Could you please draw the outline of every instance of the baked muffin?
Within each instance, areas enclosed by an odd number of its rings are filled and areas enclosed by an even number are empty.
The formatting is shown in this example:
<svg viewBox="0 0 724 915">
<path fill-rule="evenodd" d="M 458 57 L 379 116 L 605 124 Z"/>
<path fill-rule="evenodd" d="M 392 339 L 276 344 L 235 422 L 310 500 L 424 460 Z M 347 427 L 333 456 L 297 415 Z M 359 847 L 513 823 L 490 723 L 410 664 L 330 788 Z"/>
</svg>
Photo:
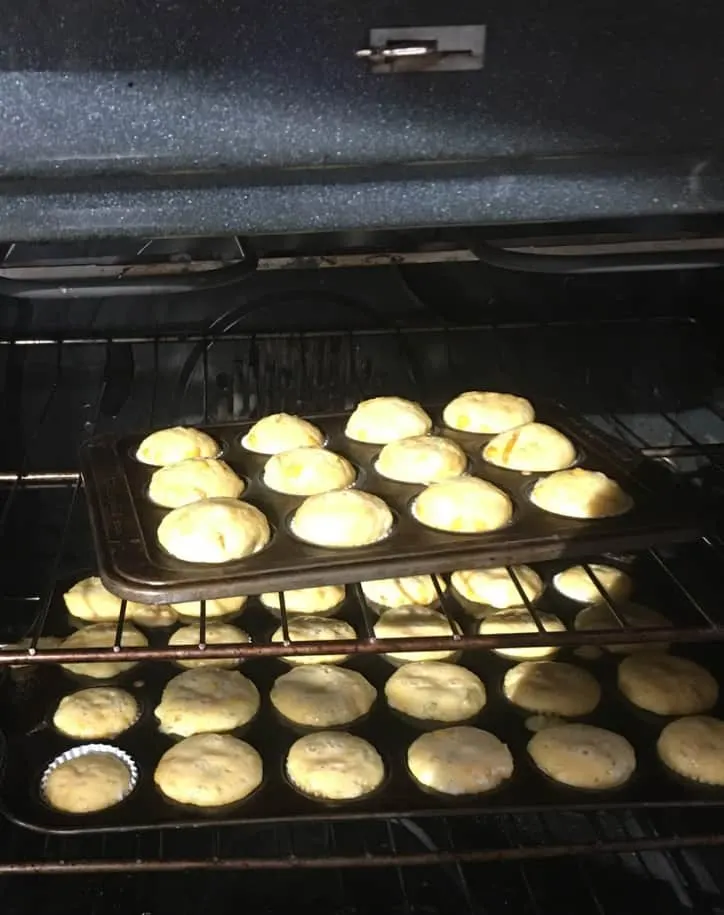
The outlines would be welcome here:
<svg viewBox="0 0 724 915">
<path fill-rule="evenodd" d="M 319 446 L 324 445 L 324 434 L 310 422 L 300 417 L 284 413 L 268 415 L 255 423 L 241 441 L 242 446 L 248 450 L 259 454 L 272 455 L 302 447 Z"/>
<path fill-rule="evenodd" d="M 497 434 L 533 421 L 535 417 L 534 409 L 527 399 L 511 394 L 483 391 L 470 391 L 459 395 L 446 406 L 443 412 L 443 421 L 448 427 L 462 431 L 480 434 Z"/>
<path fill-rule="evenodd" d="M 345 490 L 307 497 L 291 518 L 290 528 L 293 534 L 307 543 L 333 548 L 347 548 L 363 546 L 377 542 L 387 536 L 392 528 L 394 519 L 391 511 L 382 499 L 369 493 L 358 490 Z"/>
<path fill-rule="evenodd" d="M 137 450 L 136 457 L 139 462 L 153 466 L 164 466 L 195 458 L 216 458 L 220 451 L 219 444 L 206 433 L 194 428 L 177 426 L 153 432 L 142 441 Z"/>
<path fill-rule="evenodd" d="M 101 811 L 117 805 L 128 796 L 134 786 L 134 774 L 121 752 L 110 752 L 111 748 L 104 750 L 103 745 L 87 745 L 87 752 L 66 759 L 52 766 L 43 778 L 42 792 L 47 802 L 56 809 L 70 814 L 87 814 Z"/>
<path fill-rule="evenodd" d="M 247 743 L 227 734 L 199 734 L 187 738 L 174 745 L 162 755 L 154 774 L 154 781 L 164 795 L 179 803 L 201 807 L 218 807 L 241 801 L 254 792 L 261 784 L 263 777 L 263 766 L 261 758 L 257 751 Z"/>
<path fill-rule="evenodd" d="M 79 629 L 62 641 L 61 649 L 73 649 L 112 648 L 115 643 L 117 625 L 110 623 L 95 623 Z M 109 661 L 95 662 L 73 662 L 61 664 L 65 669 L 75 674 L 98 679 L 109 679 L 133 668 L 137 662 L 133 661 Z M 121 648 L 144 648 L 149 645 L 145 636 L 131 624 L 127 623 L 123 627 L 121 638 Z"/>
<path fill-rule="evenodd" d="M 524 601 L 506 566 L 484 569 L 462 570 L 453 572 L 451 576 L 451 584 L 457 593 L 467 600 L 481 606 L 481 614 L 486 612 L 488 608 L 503 609 L 523 606 Z M 530 603 L 535 603 L 542 594 L 544 587 L 541 578 L 531 567 L 521 565 L 511 567 L 522 589 Z"/>
<path fill-rule="evenodd" d="M 622 659 L 618 669 L 618 688 L 634 705 L 659 715 L 676 716 L 699 714 L 710 710 L 718 700 L 719 691 L 717 682 L 708 670 L 691 660 L 658 652 L 641 652 Z"/>
<path fill-rule="evenodd" d="M 340 605 L 345 599 L 346 594 L 345 587 L 341 585 L 331 585 L 301 589 L 294 589 L 284 592 L 285 609 L 288 614 L 304 614 L 308 615 L 329 613 Z M 261 604 L 278 614 L 281 608 L 280 596 L 278 592 L 268 592 L 260 596 Z"/>
<path fill-rule="evenodd" d="M 502 468 L 526 473 L 558 471 L 569 467 L 576 461 L 577 453 L 574 445 L 567 437 L 552 427 L 542 423 L 533 422 L 499 434 L 495 437 L 483 448 L 482 455 L 487 462 Z"/>
<path fill-rule="evenodd" d="M 327 728 L 347 725 L 368 714 L 377 696 L 377 691 L 361 674 L 356 671 L 325 664 L 298 666 L 277 678 L 270 693 L 271 702 L 280 714 L 293 723 L 304 727 Z"/>
<path fill-rule="evenodd" d="M 559 593 L 571 600 L 582 603 L 591 604 L 601 602 L 603 598 L 595 583 L 591 579 L 583 565 L 577 565 L 564 570 L 555 575 L 553 579 L 553 585 Z M 626 600 L 630 595 L 633 587 L 631 579 L 624 571 L 615 567 L 597 563 L 588 563 L 587 567 L 596 579 L 604 592 L 611 600 Z"/>
<path fill-rule="evenodd" d="M 410 437 L 424 435 L 432 429 L 432 421 L 419 404 L 397 397 L 376 397 L 359 403 L 350 417 L 344 431 L 348 438 L 362 443 L 383 445 L 393 441 Z"/>
<path fill-rule="evenodd" d="M 251 640 L 249 635 L 244 631 L 228 623 L 218 622 L 210 622 L 206 624 L 205 639 L 205 645 L 248 644 Z M 169 640 L 169 647 L 198 646 L 201 634 L 199 625 L 192 624 L 181 627 L 172 634 Z M 201 658 L 203 659 L 184 660 L 180 659 L 175 662 L 180 666 L 192 669 L 197 668 L 212 667 L 226 669 L 234 669 L 240 662 L 241 658 Z"/>
<path fill-rule="evenodd" d="M 509 669 L 503 679 L 503 693 L 511 703 L 529 712 L 565 718 L 583 716 L 591 713 L 599 704 L 602 690 L 594 676 L 582 668 L 564 662 L 543 660 L 522 662 Z"/>
<path fill-rule="evenodd" d="M 374 633 L 377 639 L 388 639 L 410 637 L 427 637 L 444 636 L 451 637 L 460 632 L 459 627 L 450 621 L 441 613 L 429 607 L 411 605 L 387 610 L 380 616 L 374 627 Z M 440 650 L 389 652 L 383 656 L 395 662 L 404 663 L 414 661 L 426 661 L 445 660 L 455 656 L 459 650 L 454 644 L 451 648 Z"/>
<path fill-rule="evenodd" d="M 306 795 L 323 800 L 353 800 L 366 796 L 378 788 L 384 780 L 385 772 L 384 764 L 379 754 L 371 744 L 359 737 L 339 731 L 323 731 L 306 735 L 295 742 L 289 750 L 285 766 L 287 777 L 294 787 Z"/>
<path fill-rule="evenodd" d="M 633 501 L 617 482 L 602 473 L 581 468 L 576 468 L 569 470 L 563 470 L 537 481 L 530 494 L 530 501 L 540 509 L 562 516 L 583 519 L 594 519 L 618 516 L 624 514 L 633 508 Z"/>
<path fill-rule="evenodd" d="M 207 599 L 205 603 L 205 613 L 207 619 L 211 619 L 228 616 L 239 613 L 245 605 L 247 600 L 247 596 L 233 596 L 231 597 Z M 202 602 L 197 601 L 175 603 L 171 605 L 179 616 L 189 618 L 200 618 Z"/>
<path fill-rule="evenodd" d="M 288 631 L 290 642 L 326 641 L 330 642 L 352 640 L 356 639 L 356 632 L 350 624 L 342 620 L 300 615 L 288 619 Z M 306 655 L 300 654 L 281 657 L 290 665 L 333 664 L 342 663 L 348 659 L 348 655 L 340 654 L 322 654 Z M 284 641 L 283 627 L 279 627 L 272 635 L 272 642 L 279 643 Z"/>
<path fill-rule="evenodd" d="M 134 604 L 130 617 L 127 612 L 126 619 L 128 619 L 138 626 L 151 629 L 162 628 L 166 628 L 175 624 L 178 620 L 178 615 L 171 605 L 162 604 L 158 605 L 154 605 Z"/>
<path fill-rule="evenodd" d="M 378 456 L 374 466 L 377 473 L 384 477 L 399 482 L 417 484 L 428 484 L 458 477 L 465 472 L 467 465 L 467 458 L 463 450 L 454 442 L 443 437 L 424 435 L 394 441 L 384 446 Z"/>
<path fill-rule="evenodd" d="M 453 723 L 467 720 L 478 714 L 485 706 L 487 698 L 484 684 L 473 672 L 463 667 L 439 661 L 422 661 L 409 663 L 398 669 L 385 683 L 385 693 L 389 707 L 410 717 L 426 721 Z"/>
<path fill-rule="evenodd" d="M 428 606 L 438 602 L 439 596 L 432 575 L 419 575 L 397 578 L 373 580 L 361 583 L 361 588 L 368 601 L 377 606 L 392 609 L 413 604 L 420 606 Z M 436 576 L 439 590 L 444 593 L 448 587 L 442 577 Z"/>
<path fill-rule="evenodd" d="M 87 622 L 113 622 L 119 619 L 123 600 L 107 590 L 99 577 L 93 576 L 78 581 L 63 596 L 66 607 L 71 616 Z M 127 600 L 125 620 L 150 627 L 172 625 L 177 616 L 168 605 L 147 605 Z"/>
<path fill-rule="evenodd" d="M 133 725 L 138 718 L 139 712 L 138 704 L 133 696 L 124 690 L 113 687 L 92 687 L 75 692 L 62 698 L 53 716 L 53 725 L 65 735 L 78 740 L 94 740 L 115 738 Z"/>
<path fill-rule="evenodd" d="M 599 603 L 583 608 L 577 615 L 574 621 L 574 628 L 578 631 L 594 631 L 607 630 L 620 631 L 621 627 L 611 610 L 605 603 Z M 618 613 L 631 629 L 656 629 L 671 626 L 670 621 L 660 613 L 646 606 L 632 602 L 628 602 L 616 608 Z M 661 651 L 667 648 L 667 644 L 650 640 L 637 643 L 616 643 L 603 646 L 609 651 L 616 654 L 624 654 L 642 651 Z"/>
<path fill-rule="evenodd" d="M 255 554 L 265 547 L 269 541 L 271 534 L 267 519 L 259 509 L 247 503 L 225 498 L 203 500 L 173 510 L 164 517 L 158 528 L 158 539 L 162 547 L 173 556 L 187 562 L 210 564 L 217 564 L 239 559 Z"/>
<path fill-rule="evenodd" d="M 724 721 L 709 716 L 699 715 L 680 718 L 670 723 L 662 730 L 657 743 L 657 751 L 660 758 L 666 766 L 681 777 L 700 783 L 719 786 L 724 785 Z"/>
<path fill-rule="evenodd" d="M 211 458 L 194 458 L 161 467 L 154 472 L 150 481 L 148 493 L 150 500 L 159 506 L 172 509 L 210 498 L 238 498 L 245 491 L 245 484 L 224 461 Z"/>
<path fill-rule="evenodd" d="M 513 759 L 507 746 L 491 733 L 468 726 L 456 726 L 423 734 L 410 745 L 407 754 L 408 769 L 416 780 L 426 787 L 442 793 L 457 796 L 483 793 L 497 788 L 512 776 L 514 768 Z"/>
<path fill-rule="evenodd" d="M 567 786 L 584 789 L 605 790 L 616 788 L 628 782 L 636 769 L 636 757 L 633 747 L 624 737 L 608 730 L 581 723 L 570 723 L 543 729 L 533 736 L 528 745 L 528 752 L 535 765 L 549 777 Z"/>
<path fill-rule="evenodd" d="M 186 737 L 199 733 L 228 731 L 245 725 L 255 717 L 260 707 L 260 696 L 255 684 L 237 671 L 207 667 L 185 671 L 170 680 L 164 688 L 160 703 L 154 711 L 162 733 Z"/>
<path fill-rule="evenodd" d="M 265 465 L 262 482 L 269 488 L 280 493 L 298 496 L 308 496 L 345 489 L 353 484 L 356 478 L 356 470 L 347 459 L 322 447 L 302 447 L 279 453 L 272 456 Z"/>
<path fill-rule="evenodd" d="M 531 613 L 524 606 L 497 611 L 484 618 L 478 626 L 478 634 L 483 635 L 506 634 L 529 634 L 538 633 L 542 636 Z M 538 645 L 531 647 L 508 647 L 492 649 L 499 655 L 516 660 L 537 660 L 549 657 L 558 652 L 558 647 L 547 645 Z M 552 614 L 539 611 L 537 615 L 546 632 L 565 632 L 565 626 L 559 618 Z"/>
<path fill-rule="evenodd" d="M 459 533 L 480 533 L 500 529 L 512 520 L 513 508 L 510 498 L 501 490 L 489 482 L 473 477 L 462 477 L 455 480 L 430 485 L 417 496 L 411 508 L 413 517 L 421 523 L 434 529 Z"/>
</svg>

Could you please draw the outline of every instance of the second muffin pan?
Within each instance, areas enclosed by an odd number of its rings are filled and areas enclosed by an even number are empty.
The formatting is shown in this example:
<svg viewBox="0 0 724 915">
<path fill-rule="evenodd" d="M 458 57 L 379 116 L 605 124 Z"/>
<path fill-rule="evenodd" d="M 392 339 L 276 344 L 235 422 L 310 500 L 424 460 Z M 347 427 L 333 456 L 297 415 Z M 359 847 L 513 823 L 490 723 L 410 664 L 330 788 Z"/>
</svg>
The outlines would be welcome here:
<svg viewBox="0 0 724 915">
<path fill-rule="evenodd" d="M 264 783 L 249 799 L 222 809 L 186 807 L 165 799 L 154 785 L 153 774 L 159 758 L 177 739 L 160 733 L 153 713 L 166 683 L 182 670 L 173 662 L 143 662 L 127 673 L 106 681 L 75 677 L 53 664 L 11 669 L 4 687 L 3 724 L 8 735 L 7 758 L 1 794 L 5 814 L 17 823 L 42 832 L 79 833 L 298 820 L 321 820 L 496 811 L 522 812 L 555 809 L 724 804 L 724 789 L 698 785 L 671 774 L 657 758 L 655 744 L 661 729 L 671 720 L 637 709 L 616 690 L 616 656 L 604 652 L 595 660 L 584 660 L 573 650 L 562 650 L 555 656 L 590 670 L 602 685 L 603 700 L 595 712 L 579 720 L 611 729 L 630 740 L 637 754 L 637 771 L 629 783 L 613 791 L 584 791 L 561 786 L 539 772 L 527 757 L 526 744 L 532 735 L 525 723 L 533 715 L 509 703 L 502 694 L 502 676 L 515 663 L 486 650 L 464 651 L 457 662 L 479 674 L 487 689 L 487 706 L 468 723 L 492 732 L 510 747 L 516 767 L 512 778 L 499 789 L 479 796 L 451 797 L 427 791 L 415 783 L 406 768 L 406 748 L 420 733 L 442 725 L 414 720 L 390 710 L 384 698 L 384 682 L 397 669 L 382 656 L 352 656 L 346 664 L 364 675 L 378 691 L 378 699 L 367 717 L 343 729 L 369 740 L 383 756 L 387 772 L 384 785 L 367 798 L 351 802 L 325 803 L 301 795 L 288 782 L 283 768 L 287 751 L 297 737 L 310 731 L 280 718 L 268 699 L 274 679 L 291 668 L 279 659 L 253 658 L 241 664 L 240 670 L 255 683 L 261 695 L 261 711 L 249 725 L 230 733 L 250 743 L 264 758 Z M 136 697 L 142 712 L 137 722 L 115 740 L 92 741 L 113 744 L 130 755 L 138 766 L 138 785 L 129 797 L 111 809 L 78 817 L 53 810 L 41 797 L 40 784 L 44 770 L 57 757 L 84 742 L 61 735 L 51 723 L 60 698 L 81 688 L 110 684 L 126 689 Z M 236 624 L 249 631 L 255 641 L 267 641 L 279 621 L 254 598 L 250 599 Z M 579 606 L 557 595 L 549 584 L 539 604 L 570 623 Z M 673 648 L 706 666 L 722 683 L 717 665 L 717 646 Z M 353 588 L 335 614 L 363 632 L 362 611 Z M 48 621 L 48 628 L 61 635 L 69 629 L 68 618 L 59 599 Z M 166 645 L 170 629 L 149 631 L 151 645 Z M 656 594 L 635 586 L 635 598 L 654 604 Z M 464 625 L 467 619 L 452 600 L 447 606 Z M 539 567 L 548 584 L 558 567 Z M 723 716 L 722 698 L 710 715 Z M 669 607 L 656 604 L 668 615 Z"/>
<path fill-rule="evenodd" d="M 166 512 L 149 501 L 147 491 L 153 468 L 136 461 L 135 454 L 144 434 L 126 437 L 104 436 L 91 440 L 81 450 L 81 463 L 101 578 L 110 590 L 122 597 L 151 604 L 291 589 L 469 567 L 491 566 L 616 550 L 628 550 L 696 538 L 705 522 L 700 506 L 692 505 L 691 494 L 678 491 L 664 471 L 617 443 L 615 447 L 594 428 L 553 405 L 536 403 L 538 419 L 554 426 L 570 438 L 578 450 L 578 466 L 601 471 L 616 480 L 634 500 L 634 508 L 625 515 L 609 519 L 581 520 L 557 516 L 534 507 L 529 500 L 530 489 L 541 474 L 524 474 L 495 467 L 482 459 L 481 450 L 491 436 L 463 433 L 443 426 L 440 407 L 426 407 L 434 422 L 433 434 L 448 436 L 466 451 L 469 473 L 493 483 L 509 495 L 514 503 L 513 522 L 501 530 L 480 534 L 448 533 L 427 528 L 412 517 L 409 507 L 424 486 L 392 482 L 373 470 L 381 446 L 356 443 L 344 435 L 348 414 L 307 417 L 323 430 L 328 448 L 348 458 L 358 470 L 357 487 L 381 497 L 392 510 L 396 521 L 388 538 L 361 548 L 334 549 L 315 546 L 299 541 L 289 531 L 289 519 L 304 499 L 271 492 L 260 480 L 267 457 L 244 450 L 240 441 L 253 422 L 198 427 L 219 441 L 221 456 L 248 485 L 242 498 L 265 512 L 272 529 L 271 543 L 260 552 L 241 560 L 215 565 L 184 562 L 169 555 L 157 542 L 157 528 Z"/>
</svg>

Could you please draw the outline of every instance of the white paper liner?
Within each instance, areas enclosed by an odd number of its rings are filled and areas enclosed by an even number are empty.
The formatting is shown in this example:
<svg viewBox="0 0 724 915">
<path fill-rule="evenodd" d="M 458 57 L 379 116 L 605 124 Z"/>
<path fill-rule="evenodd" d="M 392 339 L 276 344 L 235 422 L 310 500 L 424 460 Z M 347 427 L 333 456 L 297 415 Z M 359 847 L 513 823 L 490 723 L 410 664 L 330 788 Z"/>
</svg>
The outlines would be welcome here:
<svg viewBox="0 0 724 915">
<path fill-rule="evenodd" d="M 40 788 L 41 794 L 46 800 L 46 788 L 48 779 L 52 772 L 65 763 L 87 755 L 96 754 L 104 754 L 113 756 L 123 762 L 127 769 L 129 774 L 128 786 L 123 796 L 118 803 L 126 799 L 134 790 L 138 781 L 138 767 L 135 761 L 128 753 L 113 745 L 100 743 L 89 743 L 74 747 L 56 757 L 46 768 L 40 780 Z"/>
</svg>

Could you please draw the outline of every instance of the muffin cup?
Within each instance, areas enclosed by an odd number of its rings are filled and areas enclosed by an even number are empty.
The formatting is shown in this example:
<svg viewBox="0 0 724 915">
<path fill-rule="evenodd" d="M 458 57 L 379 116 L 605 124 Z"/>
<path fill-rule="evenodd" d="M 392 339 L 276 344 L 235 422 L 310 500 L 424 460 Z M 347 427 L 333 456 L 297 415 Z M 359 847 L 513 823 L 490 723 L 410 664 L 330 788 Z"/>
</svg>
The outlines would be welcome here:
<svg viewBox="0 0 724 915">
<path fill-rule="evenodd" d="M 123 801 L 133 792 L 137 785 L 139 776 L 138 767 L 135 761 L 128 753 L 113 745 L 100 743 L 88 743 L 70 749 L 56 757 L 45 769 L 40 781 L 40 793 L 43 800 L 48 806 L 52 806 L 46 796 L 46 788 L 49 777 L 58 767 L 70 761 L 86 756 L 97 754 L 103 754 L 113 756 L 120 760 L 125 766 L 129 776 L 127 788 L 123 796 L 114 806 Z M 69 815 L 76 816 L 81 814 L 67 812 Z M 58 808 L 52 807 L 56 811 L 65 812 Z"/>
</svg>

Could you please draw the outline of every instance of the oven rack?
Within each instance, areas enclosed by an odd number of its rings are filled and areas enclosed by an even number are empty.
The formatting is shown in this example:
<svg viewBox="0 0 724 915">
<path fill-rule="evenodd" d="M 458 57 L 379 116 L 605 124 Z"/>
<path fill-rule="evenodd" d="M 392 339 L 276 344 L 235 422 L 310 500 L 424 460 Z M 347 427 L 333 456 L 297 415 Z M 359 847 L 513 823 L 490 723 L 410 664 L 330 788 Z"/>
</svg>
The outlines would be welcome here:
<svg viewBox="0 0 724 915">
<path fill-rule="evenodd" d="M 413 395 L 422 383 L 442 397 L 447 375 L 454 390 L 472 387 L 478 362 L 466 371 L 466 356 L 456 357 L 459 341 L 478 351 L 487 339 L 497 384 L 530 389 L 556 380 L 553 338 L 575 332 L 565 323 L 473 328 L 439 328 L 284 335 L 237 333 L 229 320 L 230 334 L 6 337 L 0 340 L 0 369 L 21 388 L 18 398 L 3 401 L 6 434 L 0 477 L 0 555 L 3 643 L 21 638 L 57 593 L 58 582 L 88 564 L 92 552 L 75 457 L 79 443 L 95 433 L 178 421 L 195 422 L 254 416 L 275 409 L 318 411 L 348 408 L 362 390 Z M 654 867 L 667 867 L 687 894 L 690 908 L 706 912 L 707 893 L 720 895 L 716 866 L 711 869 L 712 890 L 703 889 L 686 850 L 724 844 L 718 810 L 682 810 L 511 815 L 432 819 L 424 828 L 440 831 L 435 847 L 400 821 L 374 823 L 373 832 L 343 823 L 247 830 L 235 828 L 85 838 L 41 836 L 4 823 L 0 873 L 18 877 L 3 888 L 22 887 L 25 905 L 36 873 L 87 873 L 88 912 L 95 906 L 93 874 L 112 874 L 121 895 L 129 872 L 139 879 L 133 886 L 149 888 L 169 870 L 176 887 L 188 869 L 187 893 L 194 896 L 193 870 L 213 868 L 218 887 L 229 887 L 235 871 L 259 875 L 259 902 L 269 899 L 268 869 L 284 868 L 302 874 L 330 856 L 339 866 L 333 879 L 360 888 L 367 885 L 369 868 L 390 887 L 391 910 L 407 914 L 428 910 L 432 871 L 450 876 L 451 909 L 477 915 L 497 908 L 501 897 L 536 915 L 546 911 L 557 881 L 550 878 L 562 855 L 559 886 L 576 913 L 625 910 L 606 896 L 619 880 L 601 880 L 598 868 L 613 860 L 634 869 L 654 897 L 663 880 Z M 720 405 L 711 399 L 707 375 L 700 326 L 688 319 L 655 318 L 589 324 L 598 337 L 625 335 L 642 368 L 639 380 L 626 377 L 612 404 L 599 405 L 600 383 L 610 383 L 610 351 L 596 360 L 561 389 L 550 383 L 544 394 L 566 401 L 566 391 L 581 399 L 570 406 L 594 418 L 605 430 L 666 461 L 674 471 L 691 481 L 702 480 L 716 498 L 724 463 L 724 425 Z M 680 592 L 691 626 L 677 632 L 688 641 L 722 639 L 724 616 L 700 596 L 702 580 L 718 590 L 723 542 L 716 536 L 659 558 L 694 601 Z M 530 335 L 539 335 L 524 360 L 510 358 Z M 526 377 L 509 378 L 499 363 L 526 367 Z M 55 658 L 40 651 L 32 659 L 24 652 L 14 659 L 38 664 Z M 672 361 L 658 382 L 652 369 L 668 356 Z M 545 366 L 533 362 L 539 352 L 547 353 Z M 338 910 L 350 895 L 340 890 Z"/>
<path fill-rule="evenodd" d="M 709 642 L 724 639 L 724 621 L 706 607 L 686 584 L 682 572 L 677 571 L 677 564 L 690 565 L 690 558 L 668 557 L 653 549 L 640 555 L 646 559 L 647 571 L 660 579 L 659 586 L 667 586 L 678 595 L 676 625 L 654 629 L 635 629 L 627 622 L 625 605 L 605 590 L 586 562 L 584 567 L 600 590 L 601 598 L 610 608 L 616 628 L 583 632 L 570 628 L 563 632 L 546 632 L 541 617 L 541 608 L 530 601 L 520 584 L 514 567 L 507 567 L 521 598 L 536 624 L 538 632 L 527 634 L 495 635 L 464 635 L 379 639 L 375 637 L 373 628 L 376 617 L 359 585 L 350 586 L 361 612 L 363 634 L 355 640 L 334 642 L 334 653 L 348 656 L 410 650 L 462 650 L 551 645 L 562 647 L 595 646 L 624 643 Z M 329 652 L 330 643 L 323 641 L 292 642 L 289 637 L 290 616 L 287 612 L 283 593 L 279 593 L 280 607 L 279 614 L 283 637 L 281 642 L 222 645 L 209 643 L 204 640 L 207 626 L 206 601 L 201 602 L 198 645 L 178 647 L 127 648 L 122 646 L 122 633 L 126 615 L 126 601 L 122 601 L 113 647 L 86 649 L 38 648 L 39 641 L 44 635 L 55 634 L 46 632 L 50 610 L 62 599 L 55 589 L 44 603 L 29 632 L 29 645 L 22 647 L 5 646 L 0 653 L 0 668 L 18 664 L 64 663 L 81 660 L 182 660 L 200 658 L 240 658 L 299 656 Z M 700 568 L 724 561 L 724 547 L 709 538 L 702 538 L 695 556 Z M 449 592 L 438 588 L 439 607 L 453 627 L 456 621 Z"/>
<path fill-rule="evenodd" d="M 214 873 L 215 885 L 227 892 L 243 878 L 243 896 L 250 908 L 270 901 L 269 873 L 283 871 L 285 892 L 295 880 L 306 898 L 322 899 L 336 912 L 349 897 L 370 905 L 383 894 L 390 912 L 418 913 L 437 900 L 436 911 L 470 915 L 500 911 L 503 898 L 506 910 L 546 913 L 574 911 L 580 915 L 627 911 L 631 891 L 647 891 L 657 911 L 708 911 L 706 901 L 722 892 L 721 876 L 715 866 L 706 867 L 701 856 L 719 851 L 724 841 L 716 811 L 659 811 L 641 815 L 622 810 L 615 813 L 565 814 L 555 816 L 486 815 L 461 820 L 442 817 L 426 823 L 392 820 L 361 829 L 358 824 L 332 823 L 247 830 L 238 828 L 86 837 L 44 837 L 5 825 L 0 860 L 0 875 L 16 878 L 4 885 L 4 900 L 12 912 L 15 893 L 27 903 L 29 882 L 35 875 L 84 875 L 90 889 L 101 874 L 118 880 L 118 899 L 127 903 L 127 886 L 146 889 L 145 904 L 151 887 L 163 887 L 163 898 L 195 899 L 194 879 L 201 871 Z M 95 901 L 89 891 L 86 912 L 94 911 Z M 609 867 L 617 878 L 611 882 L 605 878 Z M 632 882 L 620 880 L 624 872 Z"/>
<path fill-rule="evenodd" d="M 201 422 L 262 414 L 273 409 L 312 410 L 350 405 L 363 395 L 390 390 L 413 396 L 434 387 L 448 394 L 471 386 L 467 347 L 490 349 L 490 371 L 499 388 L 535 390 L 547 383 L 546 394 L 561 400 L 560 391 L 551 387 L 553 355 L 538 373 L 527 340 L 543 335 L 550 341 L 586 329 L 586 323 L 524 324 L 460 328 L 448 327 L 328 332 L 251 334 L 234 331 L 232 319 L 224 333 L 142 336 L 0 337 L 0 356 L 8 372 L 15 371 L 30 389 L 28 410 L 6 403 L 20 434 L 10 470 L 0 469 L 0 547 L 12 547 L 40 501 L 50 506 L 55 534 L 43 558 L 42 577 L 32 572 L 15 593 L 4 591 L 15 638 L 1 638 L 6 645 L 28 636 L 29 645 L 0 653 L 0 665 L 50 663 L 72 660 L 135 659 L 272 656 L 319 653 L 320 643 L 255 644 L 247 646 L 204 645 L 206 617 L 202 609 L 197 647 L 132 649 L 120 647 L 124 610 L 119 620 L 114 647 L 72 652 L 37 648 L 58 590 L 58 580 L 87 559 L 89 539 L 81 479 L 74 466 L 80 442 L 106 429 L 135 428 L 182 420 Z M 701 598 L 701 579 L 716 581 L 724 544 L 715 533 L 699 542 L 695 563 L 711 570 L 708 577 L 691 568 L 691 562 L 660 550 L 649 550 L 648 565 L 678 596 L 680 614 L 671 629 L 631 630 L 617 603 L 602 592 L 613 611 L 617 628 L 612 631 L 545 633 L 535 608 L 526 602 L 540 632 L 527 635 L 484 636 L 472 635 L 418 639 L 375 640 L 372 630 L 374 616 L 358 590 L 364 628 L 357 641 L 334 644 L 341 654 L 449 648 L 525 647 L 541 643 L 564 646 L 641 641 L 709 641 L 724 638 L 724 614 L 716 595 Z M 644 428 L 636 415 L 607 410 L 588 417 L 605 431 L 665 462 L 672 472 L 691 479 L 719 477 L 724 466 L 724 412 L 712 399 L 699 404 L 694 412 L 674 413 L 669 406 L 648 410 Z M 690 319 L 657 318 L 590 323 L 589 330 L 617 338 L 642 334 L 649 342 L 675 339 L 679 360 L 702 341 L 702 328 Z M 72 451 L 55 433 L 60 415 L 67 422 Z M 720 441 L 697 439 L 697 428 L 720 429 Z M 523 377 L 509 378 L 505 366 L 524 364 Z M 170 385 L 165 380 L 169 359 L 177 369 Z M 80 406 L 69 401 L 81 388 L 85 398 Z M 3 584 L 17 575 L 9 560 Z M 26 581 L 37 581 L 42 585 L 29 593 Z M 522 343 L 527 358 L 513 358 Z M 288 632 L 287 613 L 282 609 L 282 628 Z M 54 449 L 67 469 L 52 461 Z M 19 557 L 18 568 L 28 568 L 27 558 Z M 582 413 L 588 404 L 571 404 Z M 449 613 L 449 601 L 441 601 L 442 609 Z"/>
</svg>

